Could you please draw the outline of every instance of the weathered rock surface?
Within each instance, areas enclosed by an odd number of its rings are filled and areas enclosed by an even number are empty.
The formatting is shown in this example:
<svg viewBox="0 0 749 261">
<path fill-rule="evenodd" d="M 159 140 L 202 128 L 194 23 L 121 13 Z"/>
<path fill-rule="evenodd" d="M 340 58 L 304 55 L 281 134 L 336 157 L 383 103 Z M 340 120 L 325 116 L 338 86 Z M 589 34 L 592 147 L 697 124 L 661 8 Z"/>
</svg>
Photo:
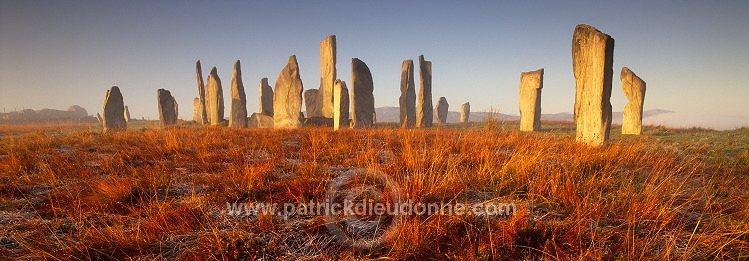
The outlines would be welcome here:
<svg viewBox="0 0 749 261">
<path fill-rule="evenodd" d="M 327 118 L 332 118 L 334 113 L 333 94 L 334 82 L 336 79 L 336 35 L 330 35 L 320 43 L 320 59 L 321 81 L 318 94 L 319 103 L 321 107 L 319 115 Z"/>
<path fill-rule="evenodd" d="M 193 99 L 193 121 L 194 121 L 200 124 L 202 121 L 201 116 L 202 118 L 202 107 L 199 96 Z"/>
<path fill-rule="evenodd" d="M 117 86 L 113 86 L 110 90 L 107 91 L 104 101 L 102 122 L 103 126 L 105 132 L 124 131 L 126 130 L 127 123 L 124 116 L 124 106 L 123 97 L 120 90 Z"/>
<path fill-rule="evenodd" d="M 320 93 L 318 89 L 309 89 L 304 91 L 303 95 L 306 109 L 306 117 L 322 117 L 322 107 Z"/>
<path fill-rule="evenodd" d="M 248 127 L 251 128 L 274 128 L 274 121 L 273 117 L 260 113 L 253 113 L 249 119 L 248 120 Z"/>
<path fill-rule="evenodd" d="M 209 123 L 207 114 L 206 110 L 205 89 L 204 83 L 202 75 L 202 67 L 199 59 L 196 63 L 196 77 L 199 96 L 198 96 L 200 104 L 199 109 L 200 116 L 198 118 L 194 118 L 197 122 L 204 125 Z"/>
<path fill-rule="evenodd" d="M 160 125 L 163 126 L 173 125 L 177 123 L 178 115 L 178 106 L 175 100 L 169 91 L 164 89 L 157 89 L 158 104 Z"/>
<path fill-rule="evenodd" d="M 436 110 L 438 124 L 446 124 L 447 122 L 447 117 L 449 105 L 445 97 L 440 97 L 436 106 L 435 107 L 435 112 Z"/>
<path fill-rule="evenodd" d="M 246 96 L 243 84 L 242 78 L 241 65 L 239 60 L 237 60 L 234 65 L 232 77 L 230 93 L 231 97 L 231 107 L 229 121 L 228 126 L 232 128 L 247 128 L 247 119 Z"/>
<path fill-rule="evenodd" d="M 272 117 L 274 113 L 273 112 L 273 103 L 274 95 L 272 87 L 268 83 L 268 78 L 264 78 L 260 80 L 259 89 L 259 95 L 260 93 L 259 101 L 260 113 L 267 115 Z"/>
<path fill-rule="evenodd" d="M 373 93 L 374 87 L 371 72 L 365 63 L 357 58 L 353 58 L 352 63 L 351 80 L 352 78 L 351 96 L 352 128 L 365 128 L 372 127 L 374 123 L 373 117 L 374 111 L 374 98 Z"/>
<path fill-rule="evenodd" d="M 349 107 L 350 101 L 349 96 L 349 92 L 345 82 L 337 79 L 334 84 L 334 113 L 333 117 L 335 130 L 342 128 L 348 128 L 350 123 L 349 116 Z"/>
<path fill-rule="evenodd" d="M 303 84 L 300 77 L 298 64 L 295 55 L 291 55 L 286 66 L 280 73 L 275 83 L 274 99 L 273 103 L 274 109 L 274 128 L 279 129 L 288 129 L 301 127 L 300 114 L 301 114 L 302 98 Z"/>
<path fill-rule="evenodd" d="M 576 124 L 576 142 L 594 146 L 603 145 L 609 138 L 612 116 L 612 110 L 610 100 L 612 86 L 614 39 L 607 35 L 588 25 L 581 24 L 576 27 L 573 35 L 572 46 L 573 69 L 576 82 L 576 95 L 574 111 L 574 116 Z"/>
<path fill-rule="evenodd" d="M 128 106 L 124 106 L 124 113 L 125 121 L 129 123 L 130 119 L 130 114 Z"/>
<path fill-rule="evenodd" d="M 460 117 L 460 121 L 461 123 L 465 123 L 469 121 L 470 113 L 470 103 L 468 102 L 465 103 L 461 105 Z"/>
<path fill-rule="evenodd" d="M 420 128 L 431 127 L 433 122 L 432 92 L 432 76 L 431 61 L 426 61 L 423 55 L 419 55 L 420 75 L 420 87 L 416 113 L 416 127 Z"/>
<path fill-rule="evenodd" d="M 622 83 L 622 89 L 628 100 L 623 113 L 622 134 L 629 134 L 640 135 L 642 132 L 642 120 L 644 99 L 646 90 L 646 83 L 627 67 L 623 67 L 620 76 Z"/>
<path fill-rule="evenodd" d="M 207 84 L 205 87 L 205 109 L 207 113 L 208 121 L 211 125 L 220 125 L 224 120 L 224 110 L 223 91 L 220 78 L 218 76 L 216 67 L 213 67 L 207 80 Z"/>
<path fill-rule="evenodd" d="M 535 71 L 522 72 L 520 77 L 519 98 L 520 124 L 520 131 L 541 131 L 541 93 L 543 86 L 543 80 L 544 68 Z"/>
<path fill-rule="evenodd" d="M 413 128 L 416 124 L 416 97 L 413 64 L 413 60 L 405 60 L 402 65 L 400 88 L 401 94 L 399 99 L 400 113 L 400 123 L 402 127 L 409 128 Z"/>
</svg>

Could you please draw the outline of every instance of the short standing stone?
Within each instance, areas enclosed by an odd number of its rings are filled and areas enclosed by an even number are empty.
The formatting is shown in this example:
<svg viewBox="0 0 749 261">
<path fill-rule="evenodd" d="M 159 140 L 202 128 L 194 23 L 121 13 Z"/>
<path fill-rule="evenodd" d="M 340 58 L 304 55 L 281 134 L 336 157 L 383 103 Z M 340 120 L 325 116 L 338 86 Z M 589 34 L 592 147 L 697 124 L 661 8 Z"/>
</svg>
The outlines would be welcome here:
<svg viewBox="0 0 749 261">
<path fill-rule="evenodd" d="M 248 122 L 248 127 L 253 128 L 273 128 L 274 126 L 274 122 L 273 117 L 264 114 L 258 113 L 253 113 L 249 119 Z"/>
<path fill-rule="evenodd" d="M 405 60 L 402 65 L 400 88 L 401 94 L 399 99 L 400 111 L 400 123 L 402 127 L 413 128 L 416 123 L 416 100 L 415 85 L 413 67 L 413 60 Z"/>
<path fill-rule="evenodd" d="M 268 78 L 263 78 L 260 82 L 259 86 L 259 90 L 260 98 L 259 96 L 260 108 L 260 113 L 273 117 L 273 102 L 274 96 L 272 87 L 268 83 Z"/>
<path fill-rule="evenodd" d="M 426 61 L 423 55 L 419 55 L 420 75 L 420 87 L 416 115 L 416 126 L 420 128 L 431 127 L 433 122 L 432 87 L 432 67 L 431 61 Z"/>
<path fill-rule="evenodd" d="M 574 111 L 574 116 L 576 124 L 576 141 L 585 144 L 595 146 L 602 145 L 608 140 L 611 126 L 612 112 L 610 100 L 612 86 L 614 39 L 590 26 L 581 24 L 575 28 L 572 43 L 573 70 L 576 81 L 576 95 Z"/>
<path fill-rule="evenodd" d="M 129 123 L 130 119 L 130 114 L 128 106 L 124 106 L 124 113 L 125 121 Z"/>
<path fill-rule="evenodd" d="M 640 135 L 642 132 L 642 116 L 644 100 L 646 89 L 646 83 L 627 67 L 623 67 L 620 76 L 622 83 L 622 88 L 624 93 L 628 100 L 623 115 L 622 134 L 629 134 Z"/>
<path fill-rule="evenodd" d="M 541 91 L 543 87 L 543 79 L 544 69 L 540 69 L 535 71 L 521 73 L 520 81 L 519 94 L 520 127 L 520 131 L 541 131 L 541 123 L 540 119 L 541 115 Z"/>
<path fill-rule="evenodd" d="M 374 123 L 373 117 L 374 109 L 374 98 L 373 93 L 374 87 L 371 72 L 365 63 L 357 58 L 353 58 L 351 75 L 352 81 L 351 94 L 352 128 L 365 128 L 372 127 Z"/>
<path fill-rule="evenodd" d="M 169 91 L 164 89 L 157 89 L 158 102 L 159 116 L 161 126 L 173 125 L 177 123 L 178 113 L 178 108 L 177 104 L 175 100 Z"/>
<path fill-rule="evenodd" d="M 461 105 L 460 117 L 460 121 L 461 123 L 465 123 L 469 121 L 470 113 L 470 103 L 468 102 L 465 103 Z"/>
<path fill-rule="evenodd" d="M 234 69 L 232 77 L 230 94 L 231 96 L 231 108 L 229 120 L 229 127 L 236 128 L 247 128 L 247 119 L 246 96 L 243 84 L 242 78 L 241 65 L 239 60 L 237 60 L 234 65 Z"/>
<path fill-rule="evenodd" d="M 199 96 L 199 100 L 200 104 L 199 109 L 200 116 L 198 118 L 194 118 L 198 123 L 203 124 L 208 124 L 208 118 L 206 110 L 205 89 L 204 83 L 202 75 L 202 69 L 201 64 L 199 59 L 196 63 L 196 77 Z"/>
<path fill-rule="evenodd" d="M 334 113 L 333 117 L 334 121 L 334 129 L 336 130 L 342 128 L 348 128 L 350 123 L 349 122 L 349 92 L 345 82 L 337 79 L 334 85 Z"/>
<path fill-rule="evenodd" d="M 333 95 L 334 82 L 336 79 L 336 35 L 330 35 L 320 43 L 320 77 L 321 81 L 318 96 L 318 103 L 320 106 L 320 116 L 328 118 L 332 118 L 334 112 Z"/>
<path fill-rule="evenodd" d="M 302 99 L 303 84 L 301 80 L 298 64 L 295 56 L 291 55 L 286 66 L 280 73 L 275 83 L 274 99 L 273 103 L 274 109 L 274 128 L 279 129 L 285 129 L 298 128 L 302 126 L 300 119 Z"/>
<path fill-rule="evenodd" d="M 446 99 L 445 97 L 440 97 L 436 106 L 435 107 L 435 112 L 436 110 L 438 124 L 442 125 L 447 123 L 447 119 L 449 104 Z"/>
<path fill-rule="evenodd" d="M 303 95 L 306 108 L 306 115 L 308 118 L 317 117 L 322 117 L 322 107 L 320 93 L 318 89 L 309 89 L 304 91 Z"/>
<path fill-rule="evenodd" d="M 213 67 L 207 80 L 207 84 L 205 87 L 205 92 L 206 108 L 208 119 L 211 125 L 220 125 L 224 120 L 224 110 L 223 91 L 220 78 L 218 76 L 216 67 Z"/>
<path fill-rule="evenodd" d="M 202 107 L 199 96 L 193 99 L 193 121 L 200 123 L 202 122 Z"/>
<path fill-rule="evenodd" d="M 124 116 L 124 106 L 123 97 L 120 90 L 117 86 L 113 86 L 106 94 L 103 107 L 103 114 L 102 121 L 105 132 L 120 131 L 125 131 L 126 129 L 127 123 Z"/>
</svg>

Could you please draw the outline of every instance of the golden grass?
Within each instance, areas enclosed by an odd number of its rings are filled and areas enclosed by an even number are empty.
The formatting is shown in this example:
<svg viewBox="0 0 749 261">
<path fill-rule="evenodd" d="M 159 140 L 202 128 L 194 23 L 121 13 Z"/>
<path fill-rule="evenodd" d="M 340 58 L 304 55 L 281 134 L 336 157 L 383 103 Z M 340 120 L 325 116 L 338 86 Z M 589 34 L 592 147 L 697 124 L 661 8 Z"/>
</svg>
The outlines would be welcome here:
<svg viewBox="0 0 749 261">
<path fill-rule="evenodd" d="M 440 129 L 422 130 L 387 129 L 334 131 L 322 128 L 291 130 L 241 130 L 205 127 L 199 128 L 148 129 L 106 134 L 90 130 L 67 133 L 38 133 L 3 137 L 0 143 L 0 257 L 35 259 L 97 259 L 162 258 L 188 260 L 199 259 L 310 258 L 329 259 L 386 258 L 405 259 L 541 259 L 566 260 L 657 259 L 749 259 L 749 152 L 738 153 L 730 163 L 722 159 L 707 158 L 692 147 L 647 136 L 620 139 L 600 148 L 577 145 L 570 135 L 508 131 L 492 127 L 481 130 Z M 404 216 L 396 238 L 380 249 L 365 251 L 343 248 L 330 237 L 320 216 L 296 216 L 286 220 L 274 215 L 226 216 L 226 202 L 278 202 L 301 203 L 323 200 L 329 182 L 343 169 L 360 167 L 380 169 L 398 182 L 405 198 L 418 202 L 447 202 L 497 200 L 517 203 L 517 212 L 509 218 L 490 218 L 465 215 Z"/>
</svg>

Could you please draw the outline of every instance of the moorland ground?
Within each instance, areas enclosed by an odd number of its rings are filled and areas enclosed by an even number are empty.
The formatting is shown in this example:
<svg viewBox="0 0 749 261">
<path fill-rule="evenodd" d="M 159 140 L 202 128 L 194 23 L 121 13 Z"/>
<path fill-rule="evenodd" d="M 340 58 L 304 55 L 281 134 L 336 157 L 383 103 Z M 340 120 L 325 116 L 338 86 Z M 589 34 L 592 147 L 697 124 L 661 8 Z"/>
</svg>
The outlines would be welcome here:
<svg viewBox="0 0 749 261">
<path fill-rule="evenodd" d="M 516 123 L 488 122 L 452 125 L 424 130 L 404 130 L 391 123 L 366 130 L 337 130 L 322 128 L 304 128 L 295 130 L 231 129 L 188 125 L 162 129 L 151 122 L 133 122 L 125 133 L 101 133 L 100 127 L 86 124 L 0 125 L 0 258 L 77 260 L 81 259 L 332 259 L 391 258 L 400 259 L 541 259 L 555 260 L 668 259 L 749 259 L 749 128 L 725 131 L 647 127 L 643 136 L 621 136 L 614 127 L 610 144 L 598 148 L 575 144 L 573 124 L 546 121 L 540 133 L 519 133 Z M 271 214 L 229 215 L 226 203 L 241 202 L 303 203 L 323 200 L 330 183 L 341 173 L 354 168 L 378 169 L 396 181 L 404 198 L 417 202 L 513 202 L 517 207 L 512 215 L 500 218 L 472 215 L 404 215 L 392 238 L 382 246 L 364 250 L 345 247 L 331 236 L 321 215 L 280 216 Z"/>
</svg>

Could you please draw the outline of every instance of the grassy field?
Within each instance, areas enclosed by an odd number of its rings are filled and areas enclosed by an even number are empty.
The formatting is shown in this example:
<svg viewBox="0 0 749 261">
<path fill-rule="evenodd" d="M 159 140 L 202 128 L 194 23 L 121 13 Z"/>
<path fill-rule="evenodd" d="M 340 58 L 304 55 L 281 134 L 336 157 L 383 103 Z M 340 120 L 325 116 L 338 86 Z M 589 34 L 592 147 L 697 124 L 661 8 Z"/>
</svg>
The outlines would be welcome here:
<svg viewBox="0 0 749 261">
<path fill-rule="evenodd" d="M 450 125 L 426 130 L 404 130 L 387 123 L 370 130 L 339 130 L 312 128 L 293 130 L 230 129 L 187 125 L 163 130 L 153 122 L 133 122 L 126 133 L 102 133 L 96 125 L 0 126 L 0 258 L 37 259 L 221 259 L 325 259 L 592 260 L 628 260 L 645 259 L 688 260 L 719 259 L 736 260 L 749 259 L 749 129 L 718 131 L 699 129 L 674 129 L 652 126 L 641 136 L 621 136 L 615 126 L 610 144 L 600 147 L 588 147 L 574 143 L 574 125 L 558 122 L 545 123 L 541 133 L 519 133 L 516 122 L 486 122 Z M 394 234 L 384 244 L 365 249 L 348 248 L 329 233 L 325 216 L 298 213 L 287 217 L 268 213 L 232 216 L 226 203 L 300 203 L 325 201 L 328 190 L 343 173 L 356 168 L 377 169 L 395 182 L 404 200 L 428 203 L 459 203 L 508 202 L 517 206 L 512 215 L 495 217 L 470 214 L 405 215 L 390 230 Z"/>
</svg>

